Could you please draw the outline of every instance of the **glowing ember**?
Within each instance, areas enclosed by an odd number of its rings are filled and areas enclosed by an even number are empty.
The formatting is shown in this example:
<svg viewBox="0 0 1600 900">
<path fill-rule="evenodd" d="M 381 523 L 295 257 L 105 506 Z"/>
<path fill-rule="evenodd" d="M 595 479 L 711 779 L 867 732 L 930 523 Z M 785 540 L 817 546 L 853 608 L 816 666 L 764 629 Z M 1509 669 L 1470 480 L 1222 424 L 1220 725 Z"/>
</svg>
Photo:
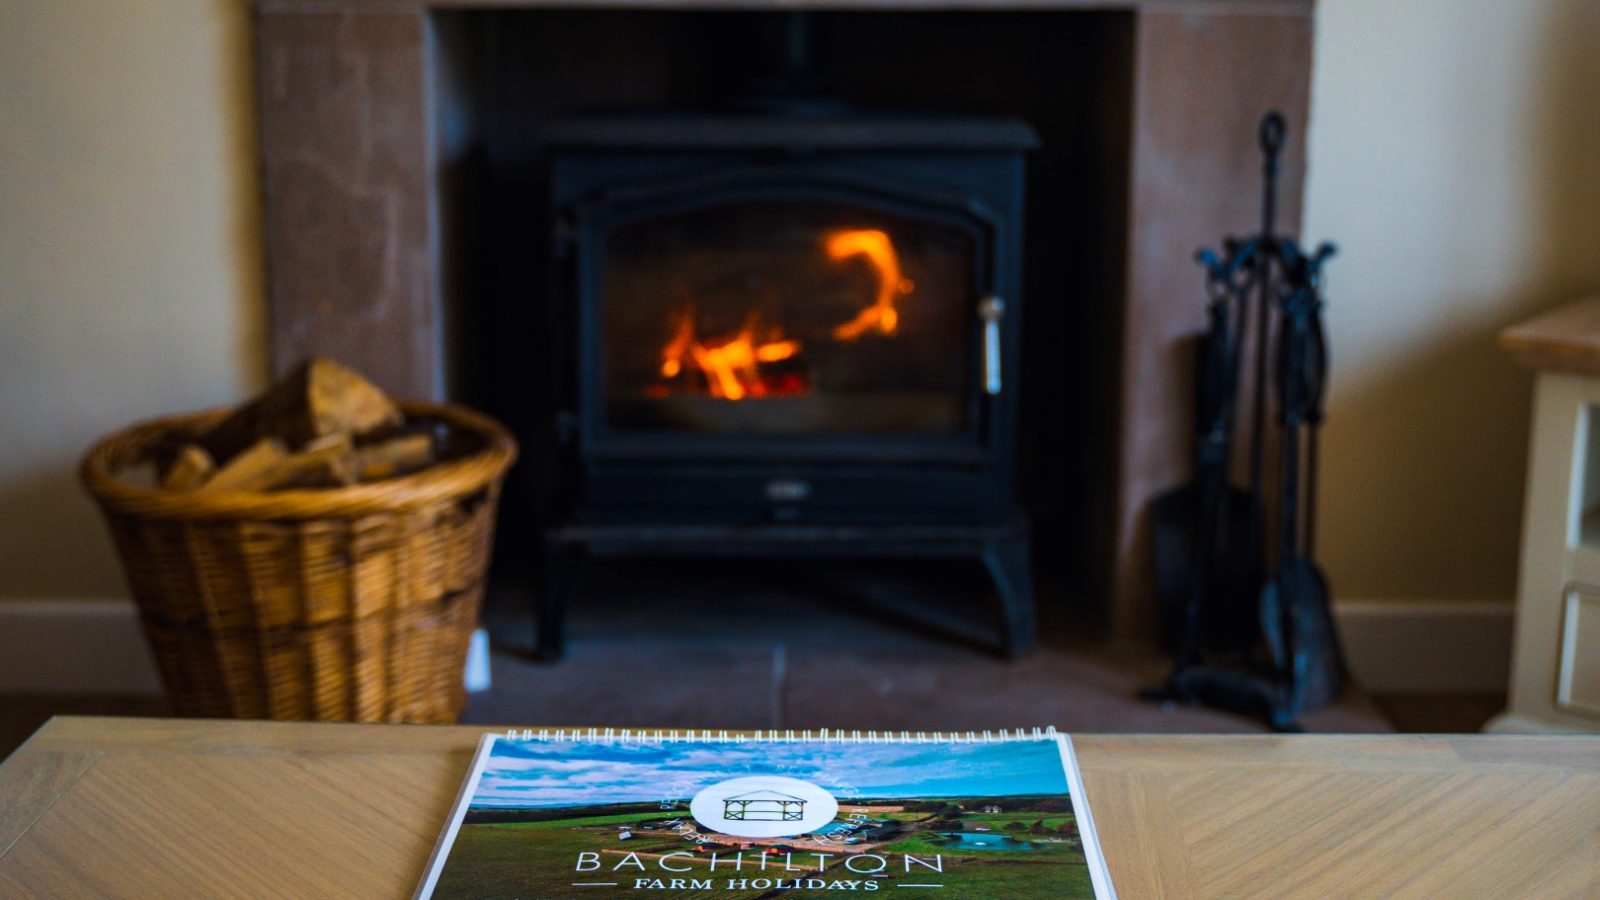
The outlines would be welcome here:
<svg viewBox="0 0 1600 900">
<path fill-rule="evenodd" d="M 695 318 L 691 309 L 681 315 L 673 337 L 663 349 L 662 377 L 670 379 L 682 374 L 686 361 L 706 377 L 708 391 L 714 397 L 731 400 L 765 396 L 775 392 L 791 392 L 804 388 L 803 383 L 796 385 L 792 379 L 784 379 L 773 385 L 760 372 L 760 364 L 777 362 L 797 356 L 801 348 L 798 341 L 787 339 L 776 329 L 770 329 L 766 338 L 757 340 L 758 318 L 753 312 L 738 334 L 725 340 L 702 341 L 697 338 Z"/>
<path fill-rule="evenodd" d="M 913 291 L 915 283 L 902 277 L 898 256 L 888 234 L 876 229 L 832 231 L 825 239 L 825 249 L 831 260 L 841 261 L 857 256 L 864 256 L 877 272 L 879 285 L 874 303 L 861 311 L 854 319 L 834 329 L 833 336 L 839 341 L 854 341 L 869 331 L 876 330 L 884 335 L 894 335 L 898 326 L 898 313 L 895 305 L 896 297 Z"/>
</svg>

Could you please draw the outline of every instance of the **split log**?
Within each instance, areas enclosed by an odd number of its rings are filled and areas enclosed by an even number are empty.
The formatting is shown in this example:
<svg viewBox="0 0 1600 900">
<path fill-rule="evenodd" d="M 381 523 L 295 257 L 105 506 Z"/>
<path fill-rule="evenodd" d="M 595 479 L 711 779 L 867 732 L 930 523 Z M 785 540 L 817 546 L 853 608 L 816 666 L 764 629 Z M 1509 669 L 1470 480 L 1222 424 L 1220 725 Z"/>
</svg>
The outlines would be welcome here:
<svg viewBox="0 0 1600 900">
<path fill-rule="evenodd" d="M 275 438 L 263 438 L 244 451 L 234 456 L 197 490 L 207 492 L 262 490 L 270 482 L 274 471 L 288 455 L 283 443 Z"/>
<path fill-rule="evenodd" d="M 353 450 L 352 440 L 348 432 L 338 432 L 312 442 L 299 452 L 287 456 L 261 479 L 262 483 L 256 490 L 288 488 L 341 486 L 353 483 L 355 479 L 351 462 Z"/>
<path fill-rule="evenodd" d="M 354 468 L 359 480 L 368 481 L 392 477 L 421 469 L 433 463 L 434 459 L 433 439 L 430 434 L 411 434 L 361 448 L 356 451 Z"/>
<path fill-rule="evenodd" d="M 346 455 L 320 461 L 301 471 L 296 477 L 277 486 L 283 489 L 320 489 L 346 487 L 357 483 L 358 479 L 353 466 L 353 456 Z"/>
<path fill-rule="evenodd" d="M 271 431 L 300 446 L 341 431 L 350 435 L 363 435 L 381 428 L 399 425 L 404 420 L 401 411 L 378 387 L 348 368 L 326 359 L 314 359 L 288 380 L 295 391 L 281 410 L 269 402 L 263 410 L 263 422 Z"/>
<path fill-rule="evenodd" d="M 160 483 L 162 489 L 182 491 L 194 490 L 204 485 L 216 470 L 216 465 L 210 454 L 201 446 L 191 443 L 183 446 L 167 469 Z"/>
</svg>

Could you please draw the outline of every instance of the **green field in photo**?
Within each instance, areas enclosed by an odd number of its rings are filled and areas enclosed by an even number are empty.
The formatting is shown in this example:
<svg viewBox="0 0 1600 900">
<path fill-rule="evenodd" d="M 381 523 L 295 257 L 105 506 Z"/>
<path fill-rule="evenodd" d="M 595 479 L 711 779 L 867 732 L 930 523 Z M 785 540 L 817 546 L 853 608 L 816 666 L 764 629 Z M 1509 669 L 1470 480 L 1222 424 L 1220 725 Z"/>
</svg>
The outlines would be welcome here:
<svg viewBox="0 0 1600 900">
<path fill-rule="evenodd" d="M 889 812 L 879 818 L 895 821 L 890 837 L 867 847 L 888 863 L 879 876 L 849 871 L 845 857 L 860 850 L 840 845 L 819 872 L 813 848 L 791 849 L 786 872 L 783 851 L 768 856 L 765 870 L 761 867 L 762 843 L 744 852 L 744 862 L 736 871 L 731 863 L 736 847 L 710 845 L 696 853 L 694 842 L 671 830 L 640 830 L 637 826 L 684 817 L 682 810 L 660 810 L 657 805 L 569 810 L 580 815 L 556 819 L 557 810 L 528 811 L 531 821 L 513 821 L 517 811 L 495 811 L 496 822 L 468 821 L 462 826 L 434 896 L 441 898 L 552 900 L 571 897 L 712 898 L 894 896 L 931 895 L 942 898 L 1065 898 L 1094 896 L 1087 866 L 1076 837 L 1073 816 L 1054 810 L 1020 808 L 993 814 L 956 809 L 953 803 L 940 810 Z M 1027 843 L 1032 849 L 959 850 L 944 836 L 954 830 L 1006 835 Z M 794 885 L 796 878 L 819 878 L 841 888 L 816 890 Z M 904 862 L 906 853 L 926 861 L 941 859 L 943 872 Z M 599 866 L 580 871 L 577 865 L 581 853 L 598 854 Z M 673 852 L 693 855 L 670 857 L 668 865 L 690 871 L 672 872 L 660 867 L 658 856 Z M 873 868 L 873 859 L 856 858 L 856 868 Z M 900 884 L 941 885 L 901 891 Z M 746 890 L 730 885 L 740 879 L 750 879 Z M 711 871 L 711 852 L 720 855 L 715 872 Z M 632 838 L 621 840 L 622 829 L 631 826 Z M 615 882 L 615 887 L 575 885 Z M 644 870 L 627 860 L 633 852 Z"/>
</svg>

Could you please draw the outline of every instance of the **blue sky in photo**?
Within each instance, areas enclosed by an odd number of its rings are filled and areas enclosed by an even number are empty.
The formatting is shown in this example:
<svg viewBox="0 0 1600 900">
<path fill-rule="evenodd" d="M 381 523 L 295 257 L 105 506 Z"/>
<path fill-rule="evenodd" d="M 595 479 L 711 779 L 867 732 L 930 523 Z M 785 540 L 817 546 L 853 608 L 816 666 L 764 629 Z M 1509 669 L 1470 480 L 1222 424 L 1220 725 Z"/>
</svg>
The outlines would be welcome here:
<svg viewBox="0 0 1600 900">
<path fill-rule="evenodd" d="M 699 790 L 729 778 L 753 775 L 780 775 L 814 782 L 840 799 L 859 798 L 925 799 L 942 797 L 1065 794 L 1069 791 L 1058 744 L 1048 739 L 985 743 L 662 742 L 601 742 L 512 741 L 499 739 L 494 746 L 470 805 L 477 807 L 542 807 L 670 800 L 686 802 Z"/>
</svg>

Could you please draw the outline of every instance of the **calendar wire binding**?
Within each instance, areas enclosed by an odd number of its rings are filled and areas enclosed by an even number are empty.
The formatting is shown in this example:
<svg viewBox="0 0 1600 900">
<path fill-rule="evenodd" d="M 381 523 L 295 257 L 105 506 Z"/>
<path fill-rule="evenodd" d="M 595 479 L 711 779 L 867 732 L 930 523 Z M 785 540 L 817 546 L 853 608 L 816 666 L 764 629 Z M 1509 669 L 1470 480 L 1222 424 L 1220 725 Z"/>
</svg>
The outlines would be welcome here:
<svg viewBox="0 0 1600 900">
<path fill-rule="evenodd" d="M 710 742 L 719 743 L 773 742 L 870 743 L 989 743 L 1028 740 L 1053 740 L 1059 734 L 1054 726 L 961 732 L 893 731 L 871 731 L 836 729 L 785 729 L 757 730 L 753 734 L 726 730 L 581 728 L 573 729 L 510 729 L 504 734 L 507 739 L 517 741 L 632 743 Z"/>
</svg>

